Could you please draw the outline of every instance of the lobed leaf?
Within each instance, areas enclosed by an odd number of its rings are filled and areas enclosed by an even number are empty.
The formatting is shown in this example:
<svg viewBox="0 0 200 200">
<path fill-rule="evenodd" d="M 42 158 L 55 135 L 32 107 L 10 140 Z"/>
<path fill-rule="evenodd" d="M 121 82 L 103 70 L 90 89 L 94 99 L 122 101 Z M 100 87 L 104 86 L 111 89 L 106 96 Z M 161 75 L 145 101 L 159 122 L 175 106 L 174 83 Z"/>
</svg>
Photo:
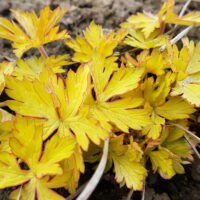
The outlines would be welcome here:
<svg viewBox="0 0 200 200">
<path fill-rule="evenodd" d="M 127 187 L 136 190 L 142 190 L 143 186 L 143 183 L 147 174 L 146 169 L 142 166 L 141 162 L 142 152 L 140 148 L 137 144 L 133 142 L 129 145 L 123 145 L 123 142 L 124 136 L 122 135 L 112 139 L 111 141 L 109 153 L 110 159 L 112 159 L 113 165 L 114 163 L 114 168 L 116 181 L 122 184 L 122 185 L 126 184 Z"/>
<path fill-rule="evenodd" d="M 45 7 L 40 13 L 39 17 L 33 12 L 30 13 L 16 10 L 12 10 L 13 15 L 20 25 L 21 26 L 17 25 L 14 21 L 10 21 L 1 17 L 0 20 L 0 37 L 9 40 L 13 42 L 14 51 L 17 57 L 22 57 L 23 53 L 32 48 L 38 48 L 47 43 L 57 40 L 64 39 L 69 37 L 66 30 L 59 32 L 59 27 L 55 25 L 61 20 L 64 15 L 68 9 L 59 7 L 52 11 L 49 7 Z"/>
</svg>

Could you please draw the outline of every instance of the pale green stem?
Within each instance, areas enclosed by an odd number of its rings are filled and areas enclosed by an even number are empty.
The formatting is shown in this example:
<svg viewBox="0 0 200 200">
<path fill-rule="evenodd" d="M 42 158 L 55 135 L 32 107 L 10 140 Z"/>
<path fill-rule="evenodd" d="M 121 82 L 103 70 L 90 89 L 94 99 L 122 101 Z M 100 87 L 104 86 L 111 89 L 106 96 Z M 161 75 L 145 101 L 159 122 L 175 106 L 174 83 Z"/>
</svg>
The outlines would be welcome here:
<svg viewBox="0 0 200 200">
<path fill-rule="evenodd" d="M 145 200 L 146 185 L 144 181 L 144 187 L 142 191 L 142 196 L 141 200 Z"/>
<path fill-rule="evenodd" d="M 170 123 L 170 124 L 179 128 L 183 130 L 191 136 L 197 140 L 199 141 L 197 142 L 200 142 L 200 138 L 198 137 L 193 133 L 186 128 L 180 125 L 181 124 Z M 200 155 L 198 151 L 193 143 L 187 135 L 186 133 L 184 136 L 187 141 L 191 146 L 193 150 L 196 154 L 199 159 L 200 159 Z"/>
<path fill-rule="evenodd" d="M 5 107 L 7 106 L 5 102 L 0 102 L 0 108 Z"/>
<path fill-rule="evenodd" d="M 42 46 L 38 48 L 39 51 L 42 56 L 42 57 L 47 58 L 48 58 L 48 55 L 46 51 L 43 46 Z"/>
<path fill-rule="evenodd" d="M 104 143 L 103 154 L 101 158 L 100 162 L 95 172 L 92 177 L 89 181 L 88 183 L 81 194 L 78 196 L 77 200 L 87 200 L 95 189 L 99 182 L 103 174 L 104 170 L 105 169 L 108 157 L 109 143 L 109 139 L 107 139 Z"/>
<path fill-rule="evenodd" d="M 126 200 L 131 200 L 132 196 L 134 192 L 134 190 L 132 188 L 129 192 L 127 197 Z"/>
<path fill-rule="evenodd" d="M 16 200 L 20 200 L 21 198 L 21 196 L 22 186 L 21 186 L 18 194 Z"/>
<path fill-rule="evenodd" d="M 172 44 L 175 44 L 176 43 L 186 35 L 187 35 L 187 34 L 193 27 L 194 26 L 190 26 L 186 28 L 176 36 L 170 40 L 171 45 Z M 166 49 L 166 45 L 164 45 L 160 47 L 159 50 L 161 52 L 165 50 Z"/>
<path fill-rule="evenodd" d="M 187 9 L 189 5 L 192 1 L 193 0 L 187 0 L 184 5 L 182 9 L 181 10 L 180 15 L 179 13 L 179 17 L 182 17 L 185 13 L 185 12 Z"/>
<path fill-rule="evenodd" d="M 177 127 L 183 130 L 194 138 L 199 142 L 200 142 L 200 138 L 194 134 L 194 133 L 190 131 L 186 128 L 179 124 L 171 123 L 169 124 Z"/>
<path fill-rule="evenodd" d="M 196 154 L 199 159 L 200 159 L 200 155 L 198 151 L 193 143 L 186 134 L 184 136 L 187 141 L 191 146 L 193 150 Z"/>
<path fill-rule="evenodd" d="M 81 193 L 83 189 L 84 189 L 88 182 L 85 183 L 79 187 L 75 193 L 68 196 L 67 199 L 68 200 L 72 200 Z"/>
</svg>

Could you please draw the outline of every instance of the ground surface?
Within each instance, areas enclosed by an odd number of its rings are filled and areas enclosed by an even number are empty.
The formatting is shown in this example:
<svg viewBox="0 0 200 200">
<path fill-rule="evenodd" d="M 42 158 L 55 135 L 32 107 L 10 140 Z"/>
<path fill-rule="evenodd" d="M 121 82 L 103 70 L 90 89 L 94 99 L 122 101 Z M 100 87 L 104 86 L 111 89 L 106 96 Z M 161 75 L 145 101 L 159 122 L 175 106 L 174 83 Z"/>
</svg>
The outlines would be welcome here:
<svg viewBox="0 0 200 200">
<path fill-rule="evenodd" d="M 51 5 L 52 8 L 56 7 L 61 4 L 67 4 L 71 11 L 66 15 L 62 21 L 62 26 L 67 28 L 72 36 L 83 31 L 88 25 L 90 21 L 94 20 L 95 22 L 103 25 L 105 29 L 117 28 L 121 22 L 123 22 L 126 18 L 132 14 L 142 10 L 155 12 L 160 7 L 161 0 L 0 0 L 0 15 L 4 17 L 10 17 L 10 9 L 38 10 L 46 5 Z M 194 164 L 186 167 L 186 175 L 176 176 L 171 180 L 167 181 L 163 180 L 157 175 L 151 174 L 148 179 L 146 187 L 146 196 L 145 200 L 200 200 L 200 162 L 196 158 Z M 104 199 L 109 200 L 125 200 L 128 193 L 128 190 L 124 188 L 120 188 L 114 181 L 113 175 L 109 175 L 104 177 L 90 200 L 100 200 Z M 10 44 L 4 40 L 0 40 L 0 60 L 7 58 L 12 58 L 13 56 L 10 50 Z M 61 44 L 57 43 L 51 46 L 51 53 L 58 52 L 60 53 L 64 51 L 64 47 Z M 195 29 L 189 33 L 189 36 L 196 40 L 200 39 L 199 29 Z M 189 10 L 200 10 L 200 2 L 197 0 L 190 4 Z M 8 200 L 8 196 L 9 190 L 0 191 L 0 200 Z M 180 10 L 185 0 L 177 0 L 176 10 Z M 139 192 L 135 192 L 132 199 L 136 200 L 141 199 L 141 195 Z"/>
</svg>

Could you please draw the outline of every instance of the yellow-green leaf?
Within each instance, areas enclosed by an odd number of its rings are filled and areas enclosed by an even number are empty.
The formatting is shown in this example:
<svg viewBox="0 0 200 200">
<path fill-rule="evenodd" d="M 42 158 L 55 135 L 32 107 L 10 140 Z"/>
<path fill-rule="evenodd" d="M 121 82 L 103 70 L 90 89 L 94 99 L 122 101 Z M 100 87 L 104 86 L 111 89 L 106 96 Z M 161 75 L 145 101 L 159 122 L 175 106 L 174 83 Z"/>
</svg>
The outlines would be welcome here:
<svg viewBox="0 0 200 200">
<path fill-rule="evenodd" d="M 65 71 L 61 68 L 63 67 L 61 66 L 68 65 L 69 62 L 67 60 L 67 55 L 61 55 L 59 56 L 51 56 L 47 58 L 39 57 L 32 57 L 28 59 L 24 60 L 22 59 L 18 59 L 16 63 L 16 66 L 13 72 L 12 71 L 12 75 L 17 77 L 17 79 L 21 80 L 24 78 L 32 80 L 39 77 L 40 73 L 46 69 L 52 70 L 55 73 L 61 73 Z"/>
<path fill-rule="evenodd" d="M 195 110 L 192 105 L 191 105 L 187 102 L 182 99 L 183 98 L 177 97 L 175 97 L 168 100 L 168 101 L 161 106 L 160 106 L 155 109 L 156 113 L 167 119 L 172 120 L 188 118 L 190 114 L 194 113 L 195 111 Z"/>
<path fill-rule="evenodd" d="M 126 38 L 125 37 L 124 44 L 128 45 L 132 47 L 143 49 L 149 49 L 157 47 L 159 47 L 166 44 L 168 39 L 167 36 L 162 35 L 158 36 L 157 35 L 153 35 L 147 38 L 144 37 L 139 31 L 131 30 L 130 29 L 129 34 Z"/>
<path fill-rule="evenodd" d="M 76 134 L 75 135 L 79 144 L 85 151 L 88 147 L 89 141 L 90 138 L 95 144 L 100 144 L 101 139 L 107 138 L 108 134 L 105 130 L 101 128 L 96 120 L 87 118 L 87 109 L 82 112 L 80 110 L 85 98 L 87 93 L 88 83 L 88 78 L 89 72 L 87 67 L 80 67 L 77 72 L 69 71 L 66 78 L 65 82 L 54 74 L 48 73 L 42 73 L 39 78 L 32 81 L 24 79 L 25 80 L 17 80 L 16 78 L 10 77 L 8 79 L 8 84 L 7 95 L 16 100 L 11 100 L 7 101 L 7 105 L 13 110 L 22 115 L 44 119 L 44 133 L 43 138 L 47 138 L 54 130 L 58 128 L 58 134 L 62 137 Z"/>
<path fill-rule="evenodd" d="M 19 185 L 24 183 L 29 180 L 32 176 L 30 172 L 26 170 L 22 170 L 20 167 L 18 162 L 17 161 L 15 156 L 9 153 L 5 152 L 0 152 L 0 187 L 1 189 L 5 188 Z"/>
<path fill-rule="evenodd" d="M 122 185 L 126 184 L 127 187 L 136 190 L 142 190 L 144 181 L 147 174 L 146 169 L 142 166 L 141 161 L 142 152 L 140 148 L 137 143 L 131 142 L 131 144 L 129 145 L 123 145 L 123 139 L 124 139 L 123 135 L 122 135 L 112 139 L 110 143 L 109 155 L 112 160 L 114 164 L 114 168 L 115 176 L 116 180 Z"/>
<path fill-rule="evenodd" d="M 173 167 L 173 160 L 171 158 L 170 154 L 167 150 L 163 149 L 161 149 L 157 151 L 151 151 L 149 155 L 151 160 L 152 166 L 154 171 L 158 171 L 162 177 L 167 179 L 173 177 L 175 175 L 175 171 Z"/>
<path fill-rule="evenodd" d="M 12 73 L 14 69 L 14 63 L 12 62 L 4 62 L 0 63 L 0 96 L 3 91 L 6 85 L 5 76 L 8 75 L 12 74 Z"/>
<path fill-rule="evenodd" d="M 12 10 L 15 19 L 19 22 L 20 26 L 15 23 L 14 21 L 10 21 L 1 17 L 0 20 L 0 37 L 12 41 L 15 54 L 20 58 L 23 54 L 23 53 L 31 48 L 38 48 L 47 43 L 57 40 L 64 39 L 69 37 L 65 30 L 60 32 L 58 26 L 56 26 L 66 12 L 68 10 L 64 7 L 59 7 L 52 11 L 50 7 L 46 7 L 40 11 L 40 15 L 39 17 L 33 12 L 25 12 L 17 10 Z"/>
<path fill-rule="evenodd" d="M 93 56 L 93 52 L 96 51 L 104 58 L 112 55 L 114 50 L 118 44 L 124 37 L 126 35 L 126 31 L 122 30 L 120 30 L 116 33 L 112 32 L 106 35 L 103 34 L 103 30 L 101 26 L 97 25 L 93 22 L 91 22 L 89 26 L 84 33 L 85 38 L 83 38 L 79 36 L 76 37 L 76 39 L 69 40 L 65 43 L 75 51 L 75 53 L 73 59 L 75 61 L 82 62 L 86 62 L 90 61 Z"/>
</svg>

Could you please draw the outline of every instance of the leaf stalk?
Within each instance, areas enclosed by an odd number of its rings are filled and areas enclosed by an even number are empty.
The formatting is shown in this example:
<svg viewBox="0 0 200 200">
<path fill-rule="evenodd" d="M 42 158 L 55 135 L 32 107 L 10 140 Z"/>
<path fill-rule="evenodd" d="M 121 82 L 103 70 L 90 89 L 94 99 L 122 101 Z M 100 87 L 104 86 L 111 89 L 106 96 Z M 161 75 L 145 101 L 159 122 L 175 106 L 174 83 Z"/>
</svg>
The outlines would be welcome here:
<svg viewBox="0 0 200 200">
<path fill-rule="evenodd" d="M 42 56 L 42 57 L 47 58 L 48 58 L 48 55 L 45 49 L 44 50 L 44 46 L 42 46 L 38 48 L 39 51 Z"/>
<path fill-rule="evenodd" d="M 105 169 L 108 157 L 109 143 L 109 139 L 106 139 L 104 143 L 103 154 L 101 158 L 100 162 L 95 172 L 92 177 L 89 181 L 82 193 L 78 196 L 77 200 L 87 200 L 95 189 L 99 182 L 103 174 L 104 170 Z"/>
</svg>

